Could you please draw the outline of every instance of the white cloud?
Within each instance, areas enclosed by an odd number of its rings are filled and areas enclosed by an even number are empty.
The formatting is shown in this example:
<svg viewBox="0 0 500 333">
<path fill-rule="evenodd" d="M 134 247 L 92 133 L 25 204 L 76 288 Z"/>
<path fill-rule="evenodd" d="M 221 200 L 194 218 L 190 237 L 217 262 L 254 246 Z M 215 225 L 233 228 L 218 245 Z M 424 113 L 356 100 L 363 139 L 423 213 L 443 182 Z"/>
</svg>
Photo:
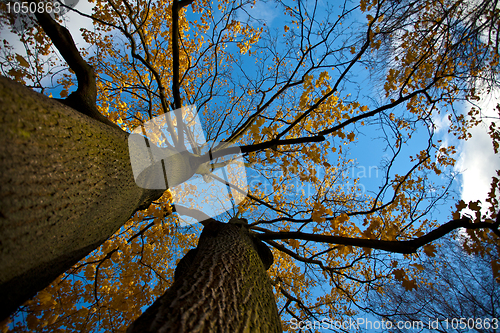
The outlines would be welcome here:
<svg viewBox="0 0 500 333">
<path fill-rule="evenodd" d="M 448 116 L 446 113 L 433 116 L 432 120 L 435 127 L 435 133 L 438 134 L 444 134 L 445 138 L 447 137 L 447 130 L 448 130 L 450 126 L 450 122 Z"/>
<path fill-rule="evenodd" d="M 461 197 L 465 202 L 479 200 L 484 202 L 490 189 L 491 179 L 496 174 L 496 170 L 500 168 L 500 155 L 495 155 L 491 139 L 488 133 L 488 127 L 492 120 L 488 118 L 485 123 L 479 125 L 471 130 L 472 138 L 462 143 L 459 148 L 461 151 L 456 167 L 457 171 L 462 172 L 461 191 Z M 480 105 L 483 117 L 499 117 L 495 110 L 496 104 L 500 102 L 500 92 L 497 92 L 496 96 L 485 96 Z"/>
</svg>

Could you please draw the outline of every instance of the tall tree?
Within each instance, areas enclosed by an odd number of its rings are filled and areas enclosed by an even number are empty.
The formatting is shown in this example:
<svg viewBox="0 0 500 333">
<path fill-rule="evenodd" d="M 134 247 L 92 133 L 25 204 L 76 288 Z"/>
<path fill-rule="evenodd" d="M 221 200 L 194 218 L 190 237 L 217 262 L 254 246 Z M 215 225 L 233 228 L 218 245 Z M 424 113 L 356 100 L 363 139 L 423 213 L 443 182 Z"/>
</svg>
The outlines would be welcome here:
<svg viewBox="0 0 500 333">
<path fill-rule="evenodd" d="M 248 239 L 259 239 L 271 247 L 276 261 L 268 270 L 285 330 L 291 328 L 284 318 L 300 320 L 351 316 L 362 294 L 396 278 L 406 288 L 418 287 L 413 255 L 422 247 L 428 255 L 435 251 L 431 243 L 457 228 L 468 228 L 472 251 L 498 251 L 497 191 L 498 179 L 494 177 L 488 203 L 459 203 L 450 222 L 432 219 L 430 212 L 448 197 L 449 182 L 443 180 L 454 164 L 455 148 L 436 141 L 433 121 L 440 115 L 449 115 L 450 131 L 460 140 L 468 138 L 468 128 L 484 120 L 474 108 L 467 117 L 454 109 L 459 101 L 476 101 L 481 91 L 496 88 L 498 64 L 498 13 L 495 2 L 439 1 L 360 1 L 359 5 L 346 2 L 339 9 L 326 4 L 277 1 L 273 3 L 284 15 L 277 31 L 250 10 L 261 3 L 221 1 L 215 5 L 207 1 L 105 1 L 96 0 L 93 14 L 79 13 L 94 20 L 95 31 L 83 30 L 83 36 L 93 49 L 79 52 L 65 29 L 48 15 L 37 14 L 37 23 L 19 37 L 28 50 L 25 56 L 12 53 L 4 43 L 3 73 L 45 92 L 43 77 L 52 73 L 41 65 L 51 40 L 76 76 L 76 81 L 68 74 L 61 79 L 63 99 L 76 82 L 78 88 L 63 101 L 69 108 L 5 80 L 3 100 L 8 100 L 6 131 L 13 138 L 2 149 L 2 169 L 8 170 L 4 184 L 20 185 L 2 188 L 2 245 L 2 256 L 18 255 L 8 260 L 14 268 L 41 274 L 37 264 L 55 254 L 49 279 L 73 266 L 18 311 L 27 317 L 15 323 L 16 329 L 49 330 L 88 330 L 97 326 L 109 331 L 123 329 L 171 285 L 175 262 L 191 247 L 196 246 L 199 227 L 179 228 L 172 210 L 172 191 L 146 191 L 134 186 L 125 144 L 127 133 L 158 116 L 185 105 L 195 104 L 202 117 L 213 160 L 235 152 L 234 144 L 243 153 L 250 179 L 250 194 L 229 217 L 239 215 L 249 220 L 241 242 L 220 241 L 221 246 L 248 250 L 248 273 L 243 277 L 259 286 L 269 283 Z M 377 191 L 362 192 L 362 175 L 350 172 L 352 164 L 347 151 L 375 128 L 386 153 L 376 169 L 384 176 Z M 209 256 L 200 253 L 226 253 L 221 249 L 208 249 L 201 237 L 197 249 L 190 267 L 142 318 L 148 318 L 163 305 L 208 327 L 211 319 L 220 324 L 224 314 L 209 318 L 200 311 L 183 311 L 173 295 L 198 276 Z M 71 202 L 60 209 L 47 209 L 57 220 L 38 215 L 37 210 L 59 206 L 59 197 L 35 191 L 6 161 L 18 151 L 18 161 L 33 161 L 29 179 L 54 178 L 74 170 L 70 180 L 62 179 L 64 197 L 77 197 L 83 208 L 77 211 Z M 170 163 L 183 171 L 179 183 L 203 171 L 197 163 L 204 157 L 200 150 Z M 57 145 L 57 154 L 20 154 L 27 145 L 52 151 L 53 134 L 27 126 L 38 121 L 64 137 L 64 145 Z M 70 151 L 81 144 L 89 149 L 87 164 L 72 166 L 80 161 Z M 182 143 L 189 130 L 168 128 L 175 144 Z M 386 253 L 401 253 L 406 268 L 394 267 Z M 12 208 L 21 205 L 25 214 L 41 218 L 23 227 L 14 221 L 27 221 L 24 215 Z M 208 271 L 220 272 L 218 278 L 225 278 L 222 269 L 227 260 L 214 260 Z M 365 67 L 373 84 L 367 89 L 357 78 Z M 79 169 L 101 178 L 91 184 L 81 181 Z M 233 311 L 239 328 L 250 312 Z M 458 214 L 465 206 L 477 213 L 474 219 Z M 67 250 L 81 248 L 70 260 L 60 258 Z M 22 301 L 48 281 L 15 298 Z M 495 148 L 499 144 L 495 125 L 490 125 Z M 103 245 L 78 263 L 74 262 L 104 241 Z M 89 158 L 102 155 L 109 168 Z M 227 274 L 242 273 L 237 266 L 227 266 Z M 200 290 L 208 290 L 211 279 L 204 280 Z M 90 226 L 74 223 L 67 216 L 87 222 Z M 225 308 L 224 292 L 219 292 L 221 309 Z M 3 19 L 12 19 L 3 3 Z M 156 323 L 140 318 L 140 323 L 154 327 Z M 492 262 L 493 273 L 498 275 L 498 261 Z M 23 260 L 36 251 L 37 260 Z M 64 169 L 42 169 L 40 164 Z M 47 232 L 46 224 L 59 226 Z M 254 300 L 263 294 L 250 292 Z M 195 190 L 186 185 L 185 195 Z M 257 291 L 269 294 L 265 286 Z M 259 305 L 271 309 L 268 301 Z M 179 317 L 161 319 L 167 323 Z M 67 126 L 62 121 L 76 119 Z M 321 296 L 311 295 L 321 289 Z"/>
<path fill-rule="evenodd" d="M 2 252 L 1 275 L 2 317 L 6 316 L 101 244 L 122 226 L 138 209 L 146 207 L 155 199 L 155 191 L 143 190 L 135 184 L 130 165 L 126 133 L 119 129 L 100 123 L 40 94 L 28 90 L 20 85 L 1 78 L 2 125 L 1 166 L 2 171 L 1 234 Z"/>
<path fill-rule="evenodd" d="M 196 249 L 190 250 L 177 266 L 175 273 L 175 281 L 165 294 L 161 297 L 129 328 L 128 332 L 155 332 L 159 331 L 180 332 L 281 332 L 280 322 L 269 279 L 265 271 L 271 266 L 273 259 L 272 254 L 266 245 L 248 233 L 247 220 L 232 219 L 227 224 L 212 220 L 206 223 Z"/>
</svg>

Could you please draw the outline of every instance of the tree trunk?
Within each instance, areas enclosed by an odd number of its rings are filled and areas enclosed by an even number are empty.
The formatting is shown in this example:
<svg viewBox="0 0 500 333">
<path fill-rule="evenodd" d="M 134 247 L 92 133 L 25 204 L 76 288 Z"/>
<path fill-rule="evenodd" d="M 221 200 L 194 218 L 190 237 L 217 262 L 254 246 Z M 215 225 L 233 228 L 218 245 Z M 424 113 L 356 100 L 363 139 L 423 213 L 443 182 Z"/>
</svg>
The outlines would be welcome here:
<svg viewBox="0 0 500 333">
<path fill-rule="evenodd" d="M 271 264 L 266 257 L 266 251 L 270 253 L 269 249 L 262 243 L 249 234 L 248 229 L 242 225 L 221 223 L 211 219 L 205 226 L 197 248 L 188 252 L 178 264 L 173 285 L 128 328 L 127 333 L 159 332 L 188 333 L 201 332 L 260 332 L 264 333 L 281 332 L 281 325 L 269 277 L 265 271 Z"/>
<path fill-rule="evenodd" d="M 125 223 L 140 207 L 145 208 L 161 195 L 162 191 L 141 189 L 134 183 L 128 151 L 127 133 L 86 116 L 56 101 L 50 99 L 4 77 L 0 77 L 0 187 L 0 320 L 7 317 L 19 306 L 100 245 Z"/>
</svg>

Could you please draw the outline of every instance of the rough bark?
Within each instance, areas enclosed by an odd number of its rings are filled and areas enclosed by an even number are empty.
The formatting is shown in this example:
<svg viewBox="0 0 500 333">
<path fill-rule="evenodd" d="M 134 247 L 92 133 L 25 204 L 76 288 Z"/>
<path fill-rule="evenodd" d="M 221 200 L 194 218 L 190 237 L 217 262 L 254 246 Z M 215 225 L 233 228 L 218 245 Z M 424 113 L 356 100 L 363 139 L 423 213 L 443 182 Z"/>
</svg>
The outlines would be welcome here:
<svg viewBox="0 0 500 333">
<path fill-rule="evenodd" d="M 5 78 L 0 77 L 0 265 L 0 320 L 8 316 L 19 306 L 101 244 L 129 219 L 136 210 L 146 207 L 161 195 L 162 191 L 141 189 L 135 184 L 130 164 L 127 139 L 128 134 L 121 130 L 98 121 Z"/>
<path fill-rule="evenodd" d="M 264 250 L 262 243 L 249 234 L 248 230 L 244 225 L 231 223 L 227 224 L 211 220 L 206 223 L 197 248 L 189 251 L 177 266 L 173 285 L 129 327 L 127 333 L 144 332 L 170 332 L 174 333 L 187 332 L 260 332 L 264 333 L 281 332 L 281 325 L 269 277 L 265 270 L 272 264 L 269 260 L 270 249 Z"/>
</svg>

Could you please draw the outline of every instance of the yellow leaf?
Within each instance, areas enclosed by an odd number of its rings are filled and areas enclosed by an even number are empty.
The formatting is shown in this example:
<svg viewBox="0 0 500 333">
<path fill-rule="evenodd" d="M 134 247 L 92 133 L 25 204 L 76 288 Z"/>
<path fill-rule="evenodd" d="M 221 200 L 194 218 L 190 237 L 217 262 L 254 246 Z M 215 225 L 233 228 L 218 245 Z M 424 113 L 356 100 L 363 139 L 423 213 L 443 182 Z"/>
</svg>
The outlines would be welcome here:
<svg viewBox="0 0 500 333">
<path fill-rule="evenodd" d="M 368 108 L 367 106 L 363 106 L 359 109 L 363 112 L 365 112 L 369 109 Z"/>
<path fill-rule="evenodd" d="M 433 245 L 428 244 L 423 247 L 425 254 L 429 256 L 430 257 L 434 257 L 436 254 L 436 250 L 434 245 Z"/>
<path fill-rule="evenodd" d="M 404 269 L 394 269 L 392 273 L 397 280 L 402 281 L 403 281 L 406 275 L 406 271 L 405 273 Z"/>
<path fill-rule="evenodd" d="M 424 266 L 420 264 L 416 264 L 417 263 L 413 264 L 410 264 L 415 267 L 419 270 L 421 271 L 424 270 Z"/>
<path fill-rule="evenodd" d="M 16 81 L 20 82 L 24 74 L 22 71 L 13 69 L 11 69 L 6 73 L 9 75 L 14 77 Z"/>
<path fill-rule="evenodd" d="M 38 297 L 41 303 L 45 305 L 51 303 L 51 299 L 52 297 L 50 293 L 45 290 L 42 290 L 42 291 L 38 293 Z"/>
<path fill-rule="evenodd" d="M 28 68 L 30 66 L 29 64 L 25 59 L 25 58 L 18 54 L 16 54 L 16 59 L 19 63 L 20 66 Z"/>
<path fill-rule="evenodd" d="M 344 213 L 342 214 L 336 219 L 339 224 L 345 223 L 345 222 L 349 220 L 349 216 L 346 214 Z"/>
<path fill-rule="evenodd" d="M 360 3 L 360 7 L 361 11 L 364 11 L 362 12 L 366 11 L 366 2 L 365 0 L 361 0 Z"/>
<path fill-rule="evenodd" d="M 30 330 L 34 330 L 36 327 L 38 322 L 38 318 L 33 314 L 31 313 L 27 315 L 26 319 L 27 325 Z"/>
<path fill-rule="evenodd" d="M 468 208 L 474 211 L 479 211 L 481 208 L 479 204 L 480 204 L 480 201 L 479 200 L 474 202 L 469 202 L 468 206 L 470 207 Z"/>
<path fill-rule="evenodd" d="M 352 46 L 350 50 L 351 53 L 354 54 L 356 53 L 356 50 L 354 46 Z"/>
<path fill-rule="evenodd" d="M 294 249 L 298 249 L 299 247 L 299 241 L 295 239 L 290 239 L 289 241 L 290 247 L 291 245 Z"/>
<path fill-rule="evenodd" d="M 403 287 L 408 291 L 410 291 L 414 289 L 417 289 L 417 285 L 415 281 L 416 280 L 404 280 L 402 283 Z"/>
<path fill-rule="evenodd" d="M 48 325 L 51 325 L 55 323 L 59 316 L 59 314 L 57 314 L 55 315 L 48 320 Z"/>
<path fill-rule="evenodd" d="M 86 317 L 87 316 L 89 312 L 88 308 L 84 307 L 83 307 L 77 312 L 80 312 L 82 316 L 82 317 Z"/>
<path fill-rule="evenodd" d="M 87 265 L 85 269 L 85 270 L 84 274 L 86 278 L 90 280 L 91 279 L 93 279 L 94 275 L 94 270 L 93 265 Z"/>
</svg>

